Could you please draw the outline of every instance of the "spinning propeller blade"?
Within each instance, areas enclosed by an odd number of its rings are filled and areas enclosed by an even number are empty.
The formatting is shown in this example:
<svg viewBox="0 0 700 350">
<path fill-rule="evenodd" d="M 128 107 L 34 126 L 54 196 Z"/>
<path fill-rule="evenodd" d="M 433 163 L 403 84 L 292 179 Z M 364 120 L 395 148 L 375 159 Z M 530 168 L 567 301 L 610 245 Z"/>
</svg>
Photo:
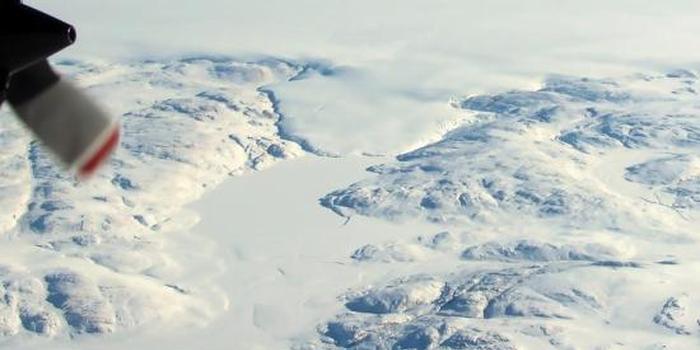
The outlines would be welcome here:
<svg viewBox="0 0 700 350">
<path fill-rule="evenodd" d="M 94 173 L 118 145 L 119 135 L 119 127 L 117 121 L 103 112 L 93 101 L 67 81 L 54 72 L 47 60 L 49 56 L 72 44 L 77 37 L 72 26 L 14 0 L 0 0 L 0 95 L 0 104 L 6 99 L 15 113 L 43 144 L 48 149 L 54 154 L 63 165 L 84 177 Z"/>
</svg>

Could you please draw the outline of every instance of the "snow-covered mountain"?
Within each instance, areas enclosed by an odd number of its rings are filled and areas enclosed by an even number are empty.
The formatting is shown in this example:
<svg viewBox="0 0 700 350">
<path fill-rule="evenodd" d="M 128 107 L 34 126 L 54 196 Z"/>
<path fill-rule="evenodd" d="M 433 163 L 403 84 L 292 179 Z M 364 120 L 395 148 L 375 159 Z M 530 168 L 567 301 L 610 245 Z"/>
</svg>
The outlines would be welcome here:
<svg viewBox="0 0 700 350">
<path fill-rule="evenodd" d="M 266 168 L 280 160 L 292 158 L 304 152 L 296 143 L 286 140 L 277 125 L 280 118 L 268 93 L 260 89 L 264 85 L 291 78 L 304 68 L 282 61 L 240 62 L 228 59 L 193 57 L 180 60 L 126 64 L 95 64 L 77 61 L 61 61 L 58 66 L 106 103 L 110 111 L 121 115 L 124 127 L 121 149 L 104 171 L 91 181 L 80 183 L 58 169 L 9 114 L 2 117 L 2 187 L 3 197 L 2 228 L 4 233 L 1 275 L 3 290 L 0 330 L 5 339 L 33 333 L 54 337 L 72 336 L 83 333 L 109 333 L 146 324 L 176 320 L 196 323 L 207 319 L 225 303 L 225 297 L 216 295 L 204 277 L 198 285 L 181 285 L 178 280 L 192 255 L 204 259 L 204 247 L 174 256 L 169 236 L 188 229 L 197 221 L 196 214 L 182 207 L 228 177 Z M 204 275 L 213 275 L 212 271 L 199 271 Z"/>
<path fill-rule="evenodd" d="M 697 166 L 700 143 L 700 110 L 697 101 L 697 77 L 689 71 L 679 70 L 663 75 L 645 75 L 603 80 L 569 77 L 550 77 L 535 91 L 513 91 L 455 99 L 452 107 L 471 112 L 472 119 L 432 144 L 398 155 L 396 161 L 367 168 L 374 176 L 323 196 L 319 202 L 343 217 L 362 215 L 398 221 L 418 217 L 445 227 L 445 233 L 360 247 L 350 256 L 360 264 L 412 264 L 416 272 L 344 294 L 345 312 L 320 327 L 322 347 L 361 349 L 619 349 L 698 348 L 700 314 L 695 293 L 698 284 L 696 255 L 700 172 Z M 425 273 L 420 270 L 431 265 L 441 266 L 440 272 Z"/>
<path fill-rule="evenodd" d="M 454 98 L 443 102 L 452 119 L 429 123 L 432 141 L 406 140 L 406 144 L 424 143 L 390 158 L 364 157 L 369 175 L 349 185 L 328 172 L 334 187 L 311 206 L 329 208 L 301 225 L 318 226 L 337 242 L 303 242 L 318 237 L 266 204 L 253 222 L 280 220 L 267 238 L 237 233 L 235 240 L 219 240 L 194 229 L 201 214 L 187 207 L 207 193 L 216 192 L 226 178 L 242 176 L 302 158 L 345 157 L 297 119 L 300 108 L 286 108 L 283 97 L 305 80 L 328 79 L 335 68 L 317 61 L 295 62 L 279 59 L 244 60 L 203 56 L 118 63 L 74 60 L 59 61 L 56 65 L 122 117 L 124 127 L 122 148 L 103 172 L 90 182 L 80 183 L 60 172 L 6 110 L 1 121 L 2 217 L 0 330 L 3 346 L 90 346 L 88 333 L 97 334 L 101 346 L 119 348 L 124 334 L 150 339 L 149 330 L 206 329 L 214 324 L 225 333 L 227 325 L 249 324 L 258 331 L 245 340 L 224 334 L 212 348 L 258 344 L 263 347 L 378 349 L 691 349 L 700 345 L 700 302 L 694 292 L 699 287 L 696 231 L 700 198 L 700 106 L 697 101 L 698 78 L 688 70 L 597 79 L 557 76 L 546 78 L 540 88 Z M 221 216 L 230 217 L 231 230 L 248 228 L 236 210 L 221 207 Z M 225 243 L 239 246 L 232 256 L 225 255 Z M 344 217 L 329 226 L 323 222 L 336 214 Z M 286 199 L 271 195 L 289 212 Z M 236 312 L 252 305 L 252 316 Z M 322 174 L 309 172 L 311 184 Z M 300 321 L 298 327 L 287 324 L 296 316 Z"/>
</svg>

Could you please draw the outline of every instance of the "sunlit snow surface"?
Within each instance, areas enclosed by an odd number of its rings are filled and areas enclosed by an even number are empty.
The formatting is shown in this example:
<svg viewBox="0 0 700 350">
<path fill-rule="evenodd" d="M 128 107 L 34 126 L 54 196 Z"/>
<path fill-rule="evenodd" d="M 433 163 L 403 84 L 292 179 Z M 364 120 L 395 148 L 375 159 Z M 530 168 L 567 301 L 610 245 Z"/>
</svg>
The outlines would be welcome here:
<svg viewBox="0 0 700 350">
<path fill-rule="evenodd" d="M 337 296 L 337 315 L 319 323 L 309 339 L 290 339 L 290 346 L 300 349 L 577 349 L 690 349 L 700 344 L 700 305 L 696 231 L 700 204 L 700 104 L 697 99 L 698 80 L 692 72 L 680 71 L 600 80 L 555 76 L 544 79 L 541 89 L 459 97 L 444 101 L 444 108 L 455 116 L 448 124 L 426 124 L 446 133 L 433 142 L 399 154 L 394 161 L 369 167 L 369 177 L 354 184 L 337 184 L 339 189 L 319 198 L 319 204 L 348 219 L 351 226 L 357 214 L 397 223 L 417 219 L 433 226 L 434 232 L 407 230 L 398 240 L 352 247 L 336 260 L 356 268 L 402 272 L 358 286 L 347 280 L 348 292 Z M 304 108 L 285 109 L 280 98 L 302 80 L 326 79 L 327 66 L 272 59 L 245 62 L 222 57 L 197 57 L 116 64 L 61 60 L 57 66 L 106 103 L 109 110 L 123 117 L 123 147 L 102 174 L 89 183 L 78 183 L 57 169 L 10 115 L 1 118 L 2 229 L 6 232 L 0 256 L 0 331 L 6 343 L 85 337 L 84 333 L 115 333 L 165 324 L 205 326 L 230 306 L 217 275 L 220 261 L 208 256 L 214 243 L 190 235 L 198 215 L 183 207 L 226 179 L 297 157 L 336 155 L 356 150 L 344 141 L 329 151 L 317 128 L 292 124 Z M 384 153 L 403 145 L 378 143 Z"/>
<path fill-rule="evenodd" d="M 228 176 L 264 168 L 279 160 L 294 157 L 302 152 L 299 146 L 281 138 L 276 125 L 280 120 L 267 93 L 257 90 L 263 85 L 293 76 L 302 68 L 276 60 L 247 63 L 224 59 L 192 58 L 168 62 L 140 62 L 136 64 L 92 64 L 70 61 L 59 62 L 58 67 L 102 99 L 111 112 L 122 115 L 123 127 L 121 148 L 104 171 L 90 181 L 81 184 L 55 166 L 37 144 L 30 139 L 9 114 L 2 117 L 2 168 L 3 212 L 2 223 L 6 238 L 0 258 L 3 297 L 0 312 L 0 333 L 7 337 L 29 333 L 61 337 L 83 333 L 109 333 L 150 323 L 174 320 L 196 323 L 207 320 L 211 313 L 221 309 L 226 300 L 202 293 L 213 288 L 204 281 L 198 285 L 179 285 L 178 279 L 192 257 L 166 252 L 168 234 L 190 228 L 196 221 L 196 214 L 183 210 L 183 205 L 199 197 L 208 187 L 216 185 Z M 184 251 L 203 260 L 207 249 L 201 247 Z"/>
<path fill-rule="evenodd" d="M 698 346 L 700 309 L 694 297 L 698 285 L 695 235 L 698 226 L 700 119 L 696 75 L 686 71 L 675 71 L 665 75 L 646 75 L 606 80 L 550 76 L 537 91 L 516 91 L 454 99 L 453 107 L 473 113 L 471 121 L 447 133 L 440 141 L 397 156 L 397 161 L 368 168 L 377 175 L 322 197 L 321 204 L 344 216 L 364 215 L 399 221 L 417 216 L 452 228 L 434 236 L 359 248 L 352 256 L 359 264 L 416 263 L 416 270 L 446 256 L 455 262 L 441 273 L 418 273 L 349 293 L 342 298 L 347 312 L 319 327 L 322 343 L 344 348 L 369 349 L 510 349 L 525 348 L 589 349 L 694 348 Z"/>
</svg>

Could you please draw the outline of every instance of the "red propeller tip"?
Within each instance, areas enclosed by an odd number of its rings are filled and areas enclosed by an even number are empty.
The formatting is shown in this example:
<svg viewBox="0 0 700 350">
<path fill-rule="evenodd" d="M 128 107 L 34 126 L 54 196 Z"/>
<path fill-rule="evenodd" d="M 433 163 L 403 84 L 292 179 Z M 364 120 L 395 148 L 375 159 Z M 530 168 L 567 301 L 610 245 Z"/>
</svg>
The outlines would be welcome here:
<svg viewBox="0 0 700 350">
<path fill-rule="evenodd" d="M 120 136 L 119 127 L 117 126 L 104 143 L 84 165 L 79 169 L 78 174 L 81 178 L 85 178 L 91 176 L 109 157 L 118 144 Z"/>
</svg>

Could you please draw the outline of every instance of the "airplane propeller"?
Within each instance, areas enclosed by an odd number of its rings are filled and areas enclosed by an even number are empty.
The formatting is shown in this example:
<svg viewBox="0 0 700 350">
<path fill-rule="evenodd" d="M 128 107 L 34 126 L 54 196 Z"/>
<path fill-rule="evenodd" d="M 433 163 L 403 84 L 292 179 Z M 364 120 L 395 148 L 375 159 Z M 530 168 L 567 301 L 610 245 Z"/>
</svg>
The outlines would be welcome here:
<svg viewBox="0 0 700 350">
<path fill-rule="evenodd" d="M 79 177 L 85 177 L 94 173 L 119 144 L 119 127 L 116 119 L 109 116 L 90 98 L 53 70 L 46 58 L 76 42 L 76 32 L 72 26 L 53 17 L 23 4 L 17 0 L 0 0 L 0 106 L 5 99 L 19 118 L 57 159 L 65 167 L 77 173 Z"/>
</svg>

